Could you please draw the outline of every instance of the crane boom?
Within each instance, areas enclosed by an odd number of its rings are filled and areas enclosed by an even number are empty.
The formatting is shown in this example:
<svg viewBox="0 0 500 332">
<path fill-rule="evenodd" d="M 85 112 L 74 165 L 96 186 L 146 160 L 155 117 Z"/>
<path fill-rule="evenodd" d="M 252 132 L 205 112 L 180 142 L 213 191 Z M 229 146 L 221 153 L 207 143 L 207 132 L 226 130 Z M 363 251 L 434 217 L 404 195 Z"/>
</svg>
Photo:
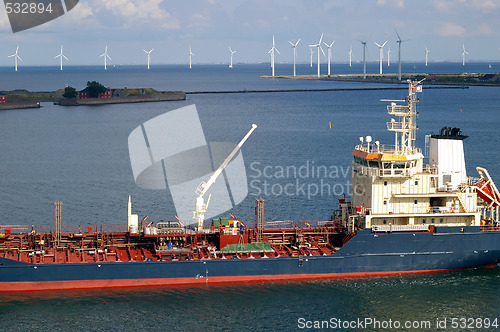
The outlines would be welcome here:
<svg viewBox="0 0 500 332">
<path fill-rule="evenodd" d="M 203 197 L 210 188 L 215 182 L 220 175 L 237 153 L 238 153 L 242 146 L 250 136 L 257 127 L 257 124 L 252 124 L 252 127 L 249 131 L 237 145 L 233 150 L 212 175 L 207 182 L 202 182 L 197 188 L 195 192 L 198 195 L 196 201 L 196 209 L 194 212 L 194 219 L 196 219 L 197 225 L 197 229 L 200 233 L 203 229 L 204 215 L 208 207 L 210 196 L 206 204 Z"/>
</svg>

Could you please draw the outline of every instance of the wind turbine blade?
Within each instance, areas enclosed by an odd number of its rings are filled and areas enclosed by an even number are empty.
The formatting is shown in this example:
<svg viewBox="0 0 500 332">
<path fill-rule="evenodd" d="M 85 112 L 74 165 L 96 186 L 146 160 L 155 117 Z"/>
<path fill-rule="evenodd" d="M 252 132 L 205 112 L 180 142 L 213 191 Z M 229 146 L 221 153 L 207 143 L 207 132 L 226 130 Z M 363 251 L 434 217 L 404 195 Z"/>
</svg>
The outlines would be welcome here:
<svg viewBox="0 0 500 332">
<path fill-rule="evenodd" d="M 380 48 L 381 48 L 383 47 L 379 44 L 375 42 L 376 45 Z"/>
<path fill-rule="evenodd" d="M 296 47 L 298 45 L 301 39 L 299 38 L 295 45 Z"/>
<path fill-rule="evenodd" d="M 23 62 L 22 58 L 18 55 L 16 53 L 17 58 L 22 62 Z"/>
<path fill-rule="evenodd" d="M 143 49 L 144 52 L 147 53 L 149 53 L 147 51 Z"/>
<path fill-rule="evenodd" d="M 61 56 L 61 54 L 58 55 L 53 58 L 57 58 Z"/>
<path fill-rule="evenodd" d="M 397 31 L 395 27 L 394 29 L 397 35 L 400 42 L 401 42 L 401 40 L 400 36 Z"/>
<path fill-rule="evenodd" d="M 321 47 L 320 45 L 319 48 L 323 54 L 325 57 L 326 55 L 322 48 Z"/>
<path fill-rule="evenodd" d="M 323 32 L 321 36 L 318 44 L 321 44 L 324 34 Z"/>
<path fill-rule="evenodd" d="M 112 60 L 109 55 L 106 54 L 106 57 L 110 60 Z"/>
<path fill-rule="evenodd" d="M 278 50 L 278 49 L 275 48 L 276 51 L 279 55 L 280 53 Z"/>
<path fill-rule="evenodd" d="M 155 49 L 153 48 L 148 52 L 150 53 Z"/>
<path fill-rule="evenodd" d="M 69 59 L 65 56 L 62 54 L 61 53 L 62 57 L 65 57 L 63 58 L 69 61 Z"/>
<path fill-rule="evenodd" d="M 289 42 L 293 48 L 294 47 L 297 45 L 293 44 L 290 40 Z"/>
<path fill-rule="evenodd" d="M 382 45 L 381 47 L 384 47 L 386 45 L 388 41 L 385 41 Z"/>
</svg>

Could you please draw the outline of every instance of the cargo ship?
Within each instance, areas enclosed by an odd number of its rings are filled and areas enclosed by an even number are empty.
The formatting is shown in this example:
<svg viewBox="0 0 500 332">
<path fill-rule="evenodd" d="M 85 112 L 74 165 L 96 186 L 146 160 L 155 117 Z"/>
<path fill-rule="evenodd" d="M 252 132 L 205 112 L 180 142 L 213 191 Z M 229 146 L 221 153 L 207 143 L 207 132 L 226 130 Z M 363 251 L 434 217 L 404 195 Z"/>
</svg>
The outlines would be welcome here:
<svg viewBox="0 0 500 332">
<path fill-rule="evenodd" d="M 387 100 L 387 112 L 392 118 L 387 124 L 387 130 L 394 133 L 394 144 L 384 145 L 368 136 L 360 138 L 360 143 L 354 148 L 351 175 L 351 196 L 340 198 L 338 207 L 327 220 L 310 222 L 266 221 L 264 213 L 265 199 L 257 198 L 255 202 L 255 221 L 243 222 L 234 216 L 207 221 L 204 217 L 207 209 L 203 196 L 253 131 L 255 125 L 207 182 L 203 182 L 196 190 L 194 225 L 185 225 L 182 220 L 151 222 L 132 213 L 132 204 L 129 196 L 126 221 L 119 225 L 83 226 L 62 225 L 62 202 L 54 202 L 54 226 L 2 226 L 0 230 L 0 291 L 27 291 L 241 282 L 358 277 L 416 274 L 491 266 L 497 266 L 500 260 L 500 232 L 497 224 L 500 201 L 500 194 L 487 170 L 478 166 L 478 177 L 467 176 L 463 146 L 466 136 L 457 128 L 442 127 L 439 133 L 426 136 L 425 152 L 415 146 L 418 94 L 422 82 L 410 81 L 406 100 Z"/>
</svg>

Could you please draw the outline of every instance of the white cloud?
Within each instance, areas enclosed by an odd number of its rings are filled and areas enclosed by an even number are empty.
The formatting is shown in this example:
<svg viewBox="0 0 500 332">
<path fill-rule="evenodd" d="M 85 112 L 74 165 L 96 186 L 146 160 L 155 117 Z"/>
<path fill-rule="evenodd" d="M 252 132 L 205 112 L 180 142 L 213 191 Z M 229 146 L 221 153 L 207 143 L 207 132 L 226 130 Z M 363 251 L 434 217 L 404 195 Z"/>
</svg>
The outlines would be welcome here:
<svg viewBox="0 0 500 332">
<path fill-rule="evenodd" d="M 162 9 L 161 6 L 164 0 L 94 0 L 94 6 L 100 11 L 110 11 L 116 16 L 124 18 L 129 22 L 149 20 L 161 22 L 161 27 L 169 29 L 179 29 L 180 25 L 177 19 L 173 18 L 170 13 Z"/>
<path fill-rule="evenodd" d="M 399 8 L 404 8 L 404 0 L 377 0 L 377 6 L 389 6 Z"/>
<path fill-rule="evenodd" d="M 80 2 L 73 10 L 69 11 L 67 15 L 66 14 L 66 19 L 81 21 L 93 16 L 94 16 L 94 13 L 91 7 L 86 3 Z"/>
<path fill-rule="evenodd" d="M 485 13 L 490 13 L 490 12 L 498 7 L 498 4 L 490 0 L 475 0 L 472 2 L 472 6 L 484 12 Z"/>
<path fill-rule="evenodd" d="M 437 33 L 442 36 L 461 36 L 465 34 L 465 27 L 462 25 L 458 25 L 454 23 L 448 22 L 443 22 L 439 24 Z"/>
<path fill-rule="evenodd" d="M 192 15 L 191 15 L 189 19 L 189 23 L 188 27 L 191 28 L 196 28 L 198 29 L 210 27 L 212 23 L 211 24 L 211 19 L 209 15 L 200 13 L 196 13 Z"/>
</svg>

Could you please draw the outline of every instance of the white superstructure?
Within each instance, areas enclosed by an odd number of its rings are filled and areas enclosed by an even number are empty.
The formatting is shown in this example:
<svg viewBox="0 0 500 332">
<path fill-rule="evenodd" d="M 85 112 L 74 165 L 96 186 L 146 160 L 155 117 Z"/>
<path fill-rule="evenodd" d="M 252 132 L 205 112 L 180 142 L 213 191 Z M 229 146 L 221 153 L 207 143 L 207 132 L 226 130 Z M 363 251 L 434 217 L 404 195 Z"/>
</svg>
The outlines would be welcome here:
<svg viewBox="0 0 500 332">
<path fill-rule="evenodd" d="M 464 158 L 463 141 L 467 136 L 462 135 L 458 128 L 443 127 L 440 134 L 429 136 L 429 163 L 425 165 L 422 150 L 414 146 L 416 135 L 417 102 L 416 91 L 421 91 L 420 82 L 409 81 L 409 90 L 407 95 L 406 104 L 401 105 L 389 99 L 388 113 L 392 118 L 387 124 L 387 129 L 395 134 L 394 145 L 382 145 L 369 136 L 360 138 L 361 143 L 353 151 L 354 160 L 352 174 L 352 204 L 354 212 L 351 216 L 351 226 L 364 228 L 401 230 L 418 227 L 425 228 L 430 225 L 441 226 L 479 226 L 484 218 L 498 219 L 498 214 L 490 208 L 489 217 L 486 216 L 487 205 L 482 199 L 478 200 L 477 181 L 467 177 Z"/>
</svg>

